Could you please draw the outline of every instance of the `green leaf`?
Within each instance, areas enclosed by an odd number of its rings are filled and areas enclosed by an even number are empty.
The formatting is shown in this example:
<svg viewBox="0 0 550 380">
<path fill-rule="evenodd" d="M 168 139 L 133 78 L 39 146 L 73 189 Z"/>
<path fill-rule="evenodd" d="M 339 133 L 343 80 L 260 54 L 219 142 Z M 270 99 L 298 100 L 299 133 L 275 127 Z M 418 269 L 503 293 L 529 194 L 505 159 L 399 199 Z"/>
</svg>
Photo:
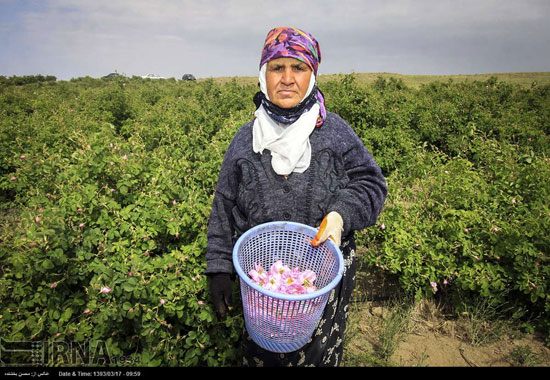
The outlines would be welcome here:
<svg viewBox="0 0 550 380">
<path fill-rule="evenodd" d="M 26 321 L 22 320 L 14 324 L 14 326 L 12 328 L 12 333 L 16 333 L 22 330 L 25 326 L 25 322 Z"/>
<path fill-rule="evenodd" d="M 42 263 L 42 267 L 47 270 L 53 269 L 54 268 L 54 264 L 48 259 L 45 259 Z"/>
<path fill-rule="evenodd" d="M 71 308 L 67 308 L 63 313 L 61 317 L 62 320 L 68 321 L 71 317 L 73 314 L 73 310 Z"/>
</svg>

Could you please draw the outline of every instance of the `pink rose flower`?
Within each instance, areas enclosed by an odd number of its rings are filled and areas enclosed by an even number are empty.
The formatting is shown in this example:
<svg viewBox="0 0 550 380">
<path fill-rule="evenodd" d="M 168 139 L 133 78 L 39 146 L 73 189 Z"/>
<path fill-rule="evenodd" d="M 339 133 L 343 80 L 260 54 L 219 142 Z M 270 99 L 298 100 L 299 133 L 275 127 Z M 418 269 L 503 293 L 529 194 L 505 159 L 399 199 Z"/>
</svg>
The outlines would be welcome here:
<svg viewBox="0 0 550 380">
<path fill-rule="evenodd" d="M 103 293 L 109 293 L 111 292 L 111 288 L 110 288 L 106 286 L 105 286 L 101 288 L 100 292 Z"/>
<path fill-rule="evenodd" d="M 317 290 L 313 283 L 317 276 L 313 271 L 309 270 L 300 271 L 299 267 L 291 268 L 283 263 L 280 259 L 271 266 L 268 272 L 263 268 L 261 264 L 255 264 L 254 269 L 249 271 L 249 276 L 255 283 L 268 290 L 285 294 L 308 294 Z"/>
</svg>

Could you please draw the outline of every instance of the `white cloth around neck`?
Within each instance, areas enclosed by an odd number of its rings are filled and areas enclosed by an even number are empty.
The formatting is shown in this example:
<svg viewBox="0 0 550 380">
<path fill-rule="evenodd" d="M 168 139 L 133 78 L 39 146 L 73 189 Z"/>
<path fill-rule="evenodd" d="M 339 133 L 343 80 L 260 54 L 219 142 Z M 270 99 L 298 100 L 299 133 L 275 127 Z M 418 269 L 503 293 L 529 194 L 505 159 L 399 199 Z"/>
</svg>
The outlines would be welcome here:
<svg viewBox="0 0 550 380">
<path fill-rule="evenodd" d="M 273 170 L 280 175 L 288 175 L 293 172 L 300 173 L 304 172 L 309 166 L 311 158 L 311 146 L 309 138 L 315 127 L 319 112 L 319 105 L 315 103 L 312 108 L 302 114 L 298 120 L 291 124 L 287 125 L 279 123 L 274 120 L 270 117 L 261 105 L 255 112 L 255 118 L 253 126 L 253 152 L 262 154 L 266 148 L 271 152 L 272 158 L 271 162 Z M 265 75 L 267 63 L 261 67 L 259 77 L 260 89 L 268 99 Z M 304 99 L 310 94 L 315 84 L 315 75 L 312 73 L 308 89 Z"/>
</svg>

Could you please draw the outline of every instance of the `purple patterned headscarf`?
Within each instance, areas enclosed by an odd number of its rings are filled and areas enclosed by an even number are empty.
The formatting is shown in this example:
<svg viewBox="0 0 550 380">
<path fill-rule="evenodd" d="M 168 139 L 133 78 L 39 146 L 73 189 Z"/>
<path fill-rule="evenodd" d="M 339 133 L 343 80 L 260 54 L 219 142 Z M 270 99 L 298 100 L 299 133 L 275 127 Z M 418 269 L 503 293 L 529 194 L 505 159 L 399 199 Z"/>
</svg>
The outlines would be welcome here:
<svg viewBox="0 0 550 380">
<path fill-rule="evenodd" d="M 260 67 L 267 62 L 273 59 L 289 57 L 295 58 L 307 64 L 316 76 L 318 67 L 321 61 L 321 54 L 319 44 L 312 35 L 296 28 L 288 27 L 279 27 L 271 30 L 267 36 L 263 47 Z"/>
<path fill-rule="evenodd" d="M 319 44 L 311 34 L 296 28 L 290 27 L 277 27 L 268 32 L 263 48 L 260 63 L 260 68 L 266 63 L 273 59 L 282 58 L 294 58 L 299 60 L 307 65 L 312 71 L 316 78 L 317 76 L 318 67 L 321 61 L 321 54 Z M 305 99 L 298 105 L 292 109 L 282 109 L 273 104 L 259 93 L 255 98 L 258 107 L 260 102 L 268 112 L 272 111 L 273 115 L 269 115 L 280 121 L 287 119 L 291 122 L 302 113 L 310 109 L 312 104 L 316 103 L 320 105 L 319 117 L 316 123 L 317 127 L 321 126 L 326 118 L 326 112 L 323 95 L 316 85 L 309 97 Z"/>
</svg>

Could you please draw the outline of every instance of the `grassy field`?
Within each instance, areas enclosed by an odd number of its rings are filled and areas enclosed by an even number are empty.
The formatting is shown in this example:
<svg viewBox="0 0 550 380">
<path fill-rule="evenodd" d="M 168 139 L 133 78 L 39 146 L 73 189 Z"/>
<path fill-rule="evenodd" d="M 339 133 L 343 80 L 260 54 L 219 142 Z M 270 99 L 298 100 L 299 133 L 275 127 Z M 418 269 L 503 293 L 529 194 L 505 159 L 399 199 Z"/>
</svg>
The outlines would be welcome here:
<svg viewBox="0 0 550 380">
<path fill-rule="evenodd" d="M 473 82 L 474 81 L 483 81 L 488 79 L 493 76 L 500 80 L 526 87 L 530 87 L 534 83 L 541 85 L 550 84 L 550 72 L 526 72 L 504 73 L 473 74 L 467 75 L 407 75 L 395 73 L 385 73 L 354 73 L 358 83 L 367 85 L 374 82 L 380 77 L 387 79 L 391 77 L 402 80 L 408 86 L 414 88 L 418 88 L 422 85 L 437 81 L 444 82 L 451 80 L 458 82 L 465 81 Z M 319 76 L 319 82 L 321 86 L 325 82 L 336 79 L 345 74 L 325 74 Z M 234 77 L 240 83 L 253 85 L 257 85 L 257 77 Z M 233 77 L 219 77 L 213 79 L 222 83 L 232 80 Z"/>
</svg>

